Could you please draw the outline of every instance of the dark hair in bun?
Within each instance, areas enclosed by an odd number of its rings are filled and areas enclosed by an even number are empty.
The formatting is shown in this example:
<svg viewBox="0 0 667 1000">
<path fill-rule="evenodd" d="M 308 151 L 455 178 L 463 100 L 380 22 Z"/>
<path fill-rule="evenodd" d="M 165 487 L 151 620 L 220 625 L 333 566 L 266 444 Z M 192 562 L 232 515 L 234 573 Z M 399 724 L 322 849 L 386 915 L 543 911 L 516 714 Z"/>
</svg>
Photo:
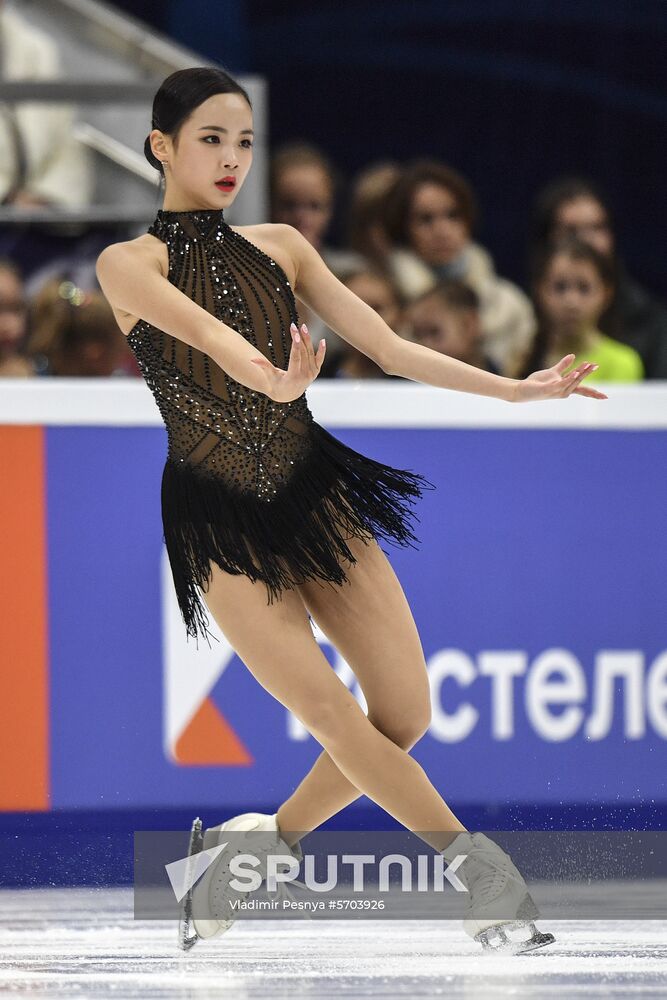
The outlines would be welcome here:
<svg viewBox="0 0 667 1000">
<path fill-rule="evenodd" d="M 158 129 L 176 139 L 179 130 L 184 122 L 197 107 L 210 97 L 219 93 L 238 93 L 245 99 L 252 111 L 252 105 L 246 90 L 223 70 L 215 67 L 193 67 L 174 72 L 164 80 L 155 95 L 152 110 L 151 129 Z M 164 177 L 163 165 L 154 154 L 151 147 L 149 134 L 144 141 L 144 154 L 148 162 Z"/>
</svg>

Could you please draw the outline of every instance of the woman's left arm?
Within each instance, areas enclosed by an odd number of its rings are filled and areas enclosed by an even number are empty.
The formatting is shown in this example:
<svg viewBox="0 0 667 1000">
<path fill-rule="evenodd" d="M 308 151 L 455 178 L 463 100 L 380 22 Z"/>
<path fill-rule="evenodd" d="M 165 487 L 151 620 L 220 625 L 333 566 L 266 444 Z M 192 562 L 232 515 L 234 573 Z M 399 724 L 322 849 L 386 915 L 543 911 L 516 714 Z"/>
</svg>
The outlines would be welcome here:
<svg viewBox="0 0 667 1000">
<path fill-rule="evenodd" d="M 281 230 L 280 234 L 294 261 L 296 274 L 293 292 L 343 339 L 374 361 L 385 373 L 444 388 L 497 398 L 510 402 L 568 395 L 574 390 L 586 395 L 599 395 L 587 387 L 577 390 L 578 382 L 591 370 L 583 364 L 563 378 L 562 373 L 574 357 L 570 354 L 551 369 L 536 374 L 544 377 L 527 384 L 535 377 L 519 380 L 494 374 L 405 339 L 393 331 L 376 312 L 341 282 L 329 269 L 318 252 L 296 228 L 286 224 L 278 224 Z"/>
</svg>

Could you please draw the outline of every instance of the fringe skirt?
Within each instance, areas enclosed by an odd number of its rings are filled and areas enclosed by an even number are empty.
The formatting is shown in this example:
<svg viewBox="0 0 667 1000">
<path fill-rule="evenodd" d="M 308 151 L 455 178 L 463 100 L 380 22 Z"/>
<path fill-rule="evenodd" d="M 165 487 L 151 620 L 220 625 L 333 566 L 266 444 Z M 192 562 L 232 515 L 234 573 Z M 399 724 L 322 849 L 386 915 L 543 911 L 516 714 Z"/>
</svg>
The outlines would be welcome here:
<svg viewBox="0 0 667 1000">
<path fill-rule="evenodd" d="M 179 607 L 189 637 L 216 637 L 208 630 L 209 618 L 200 591 L 206 592 L 211 578 L 210 562 L 233 575 L 243 574 L 266 585 L 268 604 L 284 590 L 313 578 L 339 585 L 348 580 L 340 561 L 356 562 L 346 542 L 351 536 L 383 538 L 402 546 L 414 546 L 418 541 L 409 522 L 416 516 L 409 508 L 421 495 L 421 490 L 436 488 L 421 475 L 382 464 L 354 451 L 313 421 L 310 425 L 311 446 L 305 458 L 296 465 L 290 479 L 270 501 L 167 458 L 162 477 L 161 502 L 164 537 Z"/>
</svg>

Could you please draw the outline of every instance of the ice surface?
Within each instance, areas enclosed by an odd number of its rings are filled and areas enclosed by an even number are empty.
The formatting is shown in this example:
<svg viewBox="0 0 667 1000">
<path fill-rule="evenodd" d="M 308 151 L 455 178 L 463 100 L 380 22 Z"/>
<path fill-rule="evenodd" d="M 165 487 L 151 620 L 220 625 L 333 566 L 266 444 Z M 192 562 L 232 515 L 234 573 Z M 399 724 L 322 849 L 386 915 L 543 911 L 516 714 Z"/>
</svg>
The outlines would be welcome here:
<svg viewBox="0 0 667 1000">
<path fill-rule="evenodd" d="M 445 997 L 450 1000 L 504 997 L 570 1000 L 577 998 L 667 997 L 667 921 L 538 921 L 539 928 L 555 933 L 557 943 L 530 955 L 501 957 L 486 954 L 464 934 L 457 920 L 239 920 L 226 934 L 183 953 L 177 947 L 176 922 L 134 920 L 132 888 L 94 888 L 4 890 L 0 892 L 0 994 L 48 997 L 243 998 L 336 998 Z"/>
</svg>

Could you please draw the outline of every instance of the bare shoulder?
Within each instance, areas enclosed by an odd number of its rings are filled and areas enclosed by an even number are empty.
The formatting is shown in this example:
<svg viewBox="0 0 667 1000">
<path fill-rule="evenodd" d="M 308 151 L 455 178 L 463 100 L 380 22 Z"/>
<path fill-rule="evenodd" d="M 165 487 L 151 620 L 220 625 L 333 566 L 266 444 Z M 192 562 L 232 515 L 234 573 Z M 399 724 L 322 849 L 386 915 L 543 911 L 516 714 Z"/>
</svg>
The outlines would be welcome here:
<svg viewBox="0 0 667 1000">
<path fill-rule="evenodd" d="M 133 239 L 112 244 L 104 248 L 97 258 L 98 264 L 101 264 L 103 269 L 106 261 L 130 261 L 135 262 L 142 259 L 158 265 L 165 276 L 168 272 L 168 254 L 166 244 L 151 234 L 145 233 Z"/>
<path fill-rule="evenodd" d="M 273 259 L 281 266 L 293 288 L 298 270 L 298 254 L 293 233 L 297 232 L 292 226 L 281 223 L 262 223 L 248 226 L 234 226 L 230 227 Z"/>
<path fill-rule="evenodd" d="M 112 299 L 111 282 L 105 282 L 105 272 L 108 266 L 143 263 L 157 268 L 163 276 L 167 278 L 169 265 L 167 245 L 150 233 L 144 233 L 134 239 L 111 244 L 103 249 L 97 258 L 96 271 L 98 279 L 119 327 L 125 335 L 129 334 L 138 321 L 138 318 L 115 305 Z"/>
</svg>

